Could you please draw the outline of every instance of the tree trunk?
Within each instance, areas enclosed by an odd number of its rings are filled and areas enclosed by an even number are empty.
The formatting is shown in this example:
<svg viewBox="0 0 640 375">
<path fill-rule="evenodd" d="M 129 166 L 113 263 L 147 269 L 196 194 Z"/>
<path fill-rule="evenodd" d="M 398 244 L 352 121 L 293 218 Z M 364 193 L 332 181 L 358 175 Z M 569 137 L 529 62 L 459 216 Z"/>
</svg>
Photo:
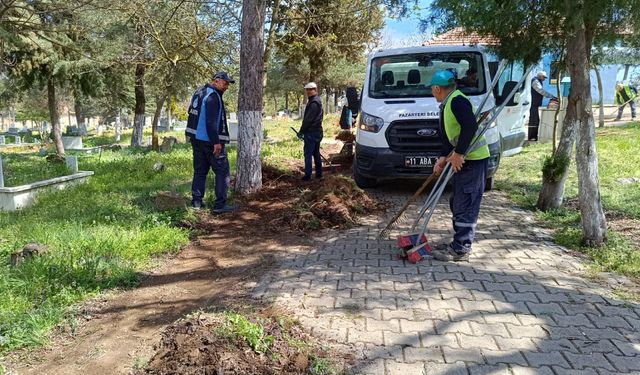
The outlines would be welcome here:
<svg viewBox="0 0 640 375">
<path fill-rule="evenodd" d="M 263 52 L 265 8 L 265 0 L 243 0 L 241 34 L 240 67 L 240 83 L 238 113 L 238 146 L 236 186 L 236 192 L 242 195 L 250 194 L 260 189 L 262 185 L 262 172 L 260 155 L 263 130 L 261 119 L 263 89 L 262 91 L 263 75 Z"/>
<path fill-rule="evenodd" d="M 270 22 L 269 30 L 265 44 L 264 52 L 263 57 L 263 89 L 266 88 L 268 76 L 267 77 L 268 66 L 271 54 L 276 29 L 279 24 L 280 20 L 279 14 L 280 0 L 273 0 L 272 9 L 272 14 Z"/>
<path fill-rule="evenodd" d="M 604 115 L 603 92 L 603 87 L 601 77 L 598 66 L 595 66 L 594 69 L 597 81 L 598 89 L 598 94 L 599 100 L 598 98 L 599 116 L 599 124 L 598 126 L 602 128 L 605 125 L 604 120 Z"/>
<path fill-rule="evenodd" d="M 574 100 L 568 104 L 576 106 L 576 121 L 578 129 L 577 135 L 576 160 L 578 176 L 578 186 L 582 228 L 583 242 L 589 246 L 601 246 L 606 239 L 607 233 L 606 221 L 602 207 L 599 186 L 598 160 L 595 142 L 595 125 L 592 112 L 591 87 L 589 71 L 590 67 L 589 56 L 591 44 L 587 37 L 584 24 L 569 38 L 573 39 L 568 44 L 573 51 L 569 51 L 567 58 L 572 79 L 571 95 L 575 95 Z"/>
<path fill-rule="evenodd" d="M 145 122 L 145 108 L 146 104 L 145 100 L 144 83 L 144 77 L 146 70 L 145 64 L 137 64 L 135 72 L 135 84 L 134 88 L 135 96 L 135 111 L 133 131 L 131 142 L 131 147 L 138 147 L 142 146 L 143 138 L 143 129 Z"/>
<path fill-rule="evenodd" d="M 626 81 L 628 77 L 629 67 L 630 69 L 630 64 L 624 64 L 625 68 L 623 77 L 623 81 Z"/>
<path fill-rule="evenodd" d="M 48 99 L 48 104 L 51 122 L 52 126 L 52 130 L 54 141 L 56 147 L 57 155 L 64 158 L 65 153 L 64 146 L 62 142 L 62 136 L 57 105 L 55 83 L 53 76 L 49 76 L 47 81 Z"/>
<path fill-rule="evenodd" d="M 288 113 L 289 109 L 289 92 L 285 92 L 285 109 Z"/>
<path fill-rule="evenodd" d="M 159 151 L 158 127 L 159 118 L 161 117 L 162 108 L 167 97 L 168 96 L 164 95 L 156 98 L 156 107 L 153 118 L 152 123 L 152 151 Z"/>
<path fill-rule="evenodd" d="M 115 142 L 120 142 L 121 138 L 121 110 L 119 107 L 118 110 L 116 114 L 115 123 Z"/>
</svg>

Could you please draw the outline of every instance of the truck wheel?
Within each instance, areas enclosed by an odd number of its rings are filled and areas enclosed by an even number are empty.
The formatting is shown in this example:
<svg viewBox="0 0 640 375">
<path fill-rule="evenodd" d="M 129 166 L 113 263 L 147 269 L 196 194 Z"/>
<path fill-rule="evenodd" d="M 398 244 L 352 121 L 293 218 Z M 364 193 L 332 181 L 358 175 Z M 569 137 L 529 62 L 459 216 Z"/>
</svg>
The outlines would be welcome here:
<svg viewBox="0 0 640 375">
<path fill-rule="evenodd" d="M 494 177 L 493 176 L 491 177 L 486 179 L 485 186 L 485 191 L 490 191 L 494 189 L 495 185 Z"/>
<path fill-rule="evenodd" d="M 356 158 L 354 158 L 353 169 L 353 174 L 354 180 L 357 186 L 361 188 L 372 188 L 376 186 L 378 181 L 374 178 L 365 177 L 358 173 L 358 170 Z"/>
</svg>

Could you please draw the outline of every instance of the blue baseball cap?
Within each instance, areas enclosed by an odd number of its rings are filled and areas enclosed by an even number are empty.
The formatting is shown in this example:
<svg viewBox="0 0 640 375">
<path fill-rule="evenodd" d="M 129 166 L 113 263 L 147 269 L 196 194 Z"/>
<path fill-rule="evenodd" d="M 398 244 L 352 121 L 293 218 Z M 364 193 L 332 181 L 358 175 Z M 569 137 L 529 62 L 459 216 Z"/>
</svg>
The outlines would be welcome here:
<svg viewBox="0 0 640 375">
<path fill-rule="evenodd" d="M 453 73 L 447 70 L 442 70 L 435 72 L 433 75 L 429 86 L 448 86 L 454 84 L 455 84 L 455 79 Z"/>
<path fill-rule="evenodd" d="M 232 84 L 236 81 L 232 79 L 227 72 L 223 71 L 220 71 L 215 74 L 214 73 L 213 79 L 218 79 L 216 78 L 222 79 L 227 82 Z"/>
</svg>

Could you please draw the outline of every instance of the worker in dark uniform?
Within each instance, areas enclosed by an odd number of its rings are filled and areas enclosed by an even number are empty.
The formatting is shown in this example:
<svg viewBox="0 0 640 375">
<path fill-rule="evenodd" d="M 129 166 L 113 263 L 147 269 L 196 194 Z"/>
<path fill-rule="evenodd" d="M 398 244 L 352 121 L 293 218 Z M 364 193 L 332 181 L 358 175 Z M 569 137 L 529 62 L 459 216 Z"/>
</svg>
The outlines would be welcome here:
<svg viewBox="0 0 640 375">
<path fill-rule="evenodd" d="M 615 103 L 619 106 L 618 113 L 616 120 L 620 120 L 622 116 L 626 104 L 630 104 L 632 119 L 636 119 L 636 105 L 635 100 L 638 95 L 637 89 L 633 86 L 629 85 L 624 85 L 621 83 L 617 83 L 615 89 Z"/>
<path fill-rule="evenodd" d="M 532 98 L 530 110 L 528 129 L 528 141 L 537 141 L 540 118 L 539 117 L 539 108 L 542 104 L 544 97 L 555 100 L 558 100 L 554 95 L 544 90 L 542 84 L 547 77 L 546 72 L 540 70 L 531 82 L 531 92 Z"/>
<path fill-rule="evenodd" d="M 230 140 L 224 103 L 222 97 L 230 84 L 236 82 L 225 72 L 218 72 L 213 77 L 211 82 L 198 89 L 193 95 L 188 112 L 187 128 L 184 133 L 192 145 L 193 155 L 193 163 L 194 173 L 192 183 L 192 207 L 196 209 L 202 208 L 207 176 L 210 169 L 215 173 L 215 200 L 212 211 L 213 214 L 221 214 L 235 210 L 235 206 L 227 205 L 227 195 L 230 179 L 230 169 L 226 146 Z"/>
<path fill-rule="evenodd" d="M 320 179 L 323 177 L 322 172 L 322 164 L 320 150 L 320 143 L 323 137 L 323 130 L 322 126 L 323 116 L 323 111 L 321 98 L 317 94 L 317 85 L 313 82 L 309 82 L 304 86 L 306 95 L 308 96 L 308 102 L 306 106 L 302 123 L 298 135 L 304 142 L 304 157 L 305 171 L 302 180 L 307 181 L 311 179 L 312 171 L 312 157 L 315 165 L 316 178 Z"/>
<path fill-rule="evenodd" d="M 450 243 L 437 245 L 431 253 L 435 259 L 443 261 L 468 261 L 475 235 L 475 230 L 483 193 L 485 188 L 486 174 L 490 153 L 484 135 L 477 139 L 478 126 L 471 103 L 465 95 L 456 88 L 455 79 L 451 72 L 442 70 L 435 73 L 432 78 L 431 85 L 433 95 L 440 104 L 440 130 L 443 146 L 440 156 L 434 167 L 434 172 L 436 176 L 440 175 L 447 162 L 451 163 L 454 173 L 452 180 L 453 184 L 453 192 L 450 199 L 450 207 L 453 217 L 453 226 L 455 233 L 453 239 Z"/>
</svg>

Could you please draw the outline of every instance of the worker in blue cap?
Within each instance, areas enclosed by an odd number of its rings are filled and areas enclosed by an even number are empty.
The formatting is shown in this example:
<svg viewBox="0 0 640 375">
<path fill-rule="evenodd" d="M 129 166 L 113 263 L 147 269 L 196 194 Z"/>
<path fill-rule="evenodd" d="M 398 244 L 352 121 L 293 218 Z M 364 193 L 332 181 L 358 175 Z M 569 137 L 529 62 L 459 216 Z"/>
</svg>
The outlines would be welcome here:
<svg viewBox="0 0 640 375">
<path fill-rule="evenodd" d="M 230 182 L 230 169 L 226 146 L 230 141 L 223 95 L 230 85 L 236 82 L 224 70 L 213 75 L 211 82 L 201 87 L 193 94 L 188 111 L 187 127 L 185 133 L 192 146 L 193 154 L 192 207 L 197 210 L 202 209 L 206 185 L 206 179 L 210 169 L 215 173 L 215 194 L 216 198 L 211 212 L 216 215 L 222 214 L 236 210 L 236 206 L 227 204 L 227 195 Z"/>
<path fill-rule="evenodd" d="M 452 179 L 453 185 L 453 192 L 450 199 L 450 208 L 452 212 L 453 226 L 455 233 L 450 243 L 437 245 L 431 253 L 435 259 L 443 261 L 468 261 L 475 235 L 475 231 L 483 193 L 485 188 L 486 174 L 490 152 L 483 134 L 478 140 L 476 136 L 478 128 L 472 104 L 466 96 L 456 88 L 455 78 L 450 71 L 442 70 L 437 72 L 432 76 L 431 85 L 432 94 L 440 104 L 440 132 L 443 145 L 440 156 L 434 167 L 434 175 L 439 176 L 448 161 L 455 172 Z"/>
</svg>

